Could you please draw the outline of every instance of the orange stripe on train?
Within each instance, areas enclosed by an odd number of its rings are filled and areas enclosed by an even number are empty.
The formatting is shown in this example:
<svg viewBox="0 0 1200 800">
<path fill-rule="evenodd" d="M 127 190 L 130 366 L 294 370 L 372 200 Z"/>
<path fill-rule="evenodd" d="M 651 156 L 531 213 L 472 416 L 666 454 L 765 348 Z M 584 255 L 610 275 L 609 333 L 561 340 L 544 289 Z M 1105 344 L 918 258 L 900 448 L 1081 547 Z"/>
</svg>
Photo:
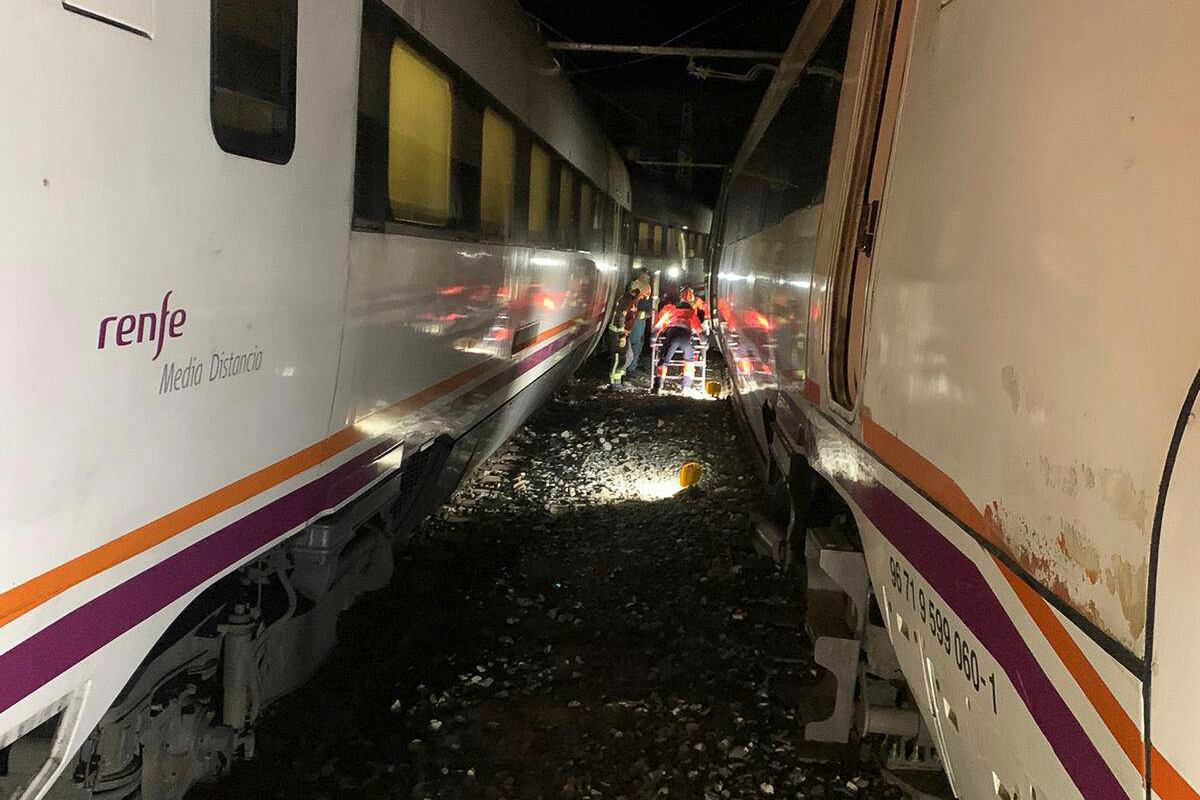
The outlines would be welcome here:
<svg viewBox="0 0 1200 800">
<path fill-rule="evenodd" d="M 74 586 L 150 549 L 215 516 L 253 498 L 341 453 L 367 437 L 353 424 L 310 446 L 231 483 L 0 594 L 0 626 L 4 626 Z M 498 366 L 483 362 L 428 387 L 384 409 L 357 420 L 357 424 L 370 417 L 404 415 L 432 402 Z M 575 317 L 540 334 L 531 344 L 537 344 L 583 322 L 582 317 Z"/>
<path fill-rule="evenodd" d="M 996 565 L 1030 616 L 1079 686 L 1139 775 L 1144 775 L 1144 747 L 1140 731 L 1044 599 L 1018 575 L 993 556 Z"/>
</svg>

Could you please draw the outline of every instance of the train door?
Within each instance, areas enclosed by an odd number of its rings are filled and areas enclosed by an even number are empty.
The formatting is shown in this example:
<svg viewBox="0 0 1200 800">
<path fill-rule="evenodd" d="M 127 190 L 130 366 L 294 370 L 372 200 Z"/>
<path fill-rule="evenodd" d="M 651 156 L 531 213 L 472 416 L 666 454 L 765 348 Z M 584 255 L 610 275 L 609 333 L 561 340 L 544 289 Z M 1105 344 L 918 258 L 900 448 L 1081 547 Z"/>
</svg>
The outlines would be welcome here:
<svg viewBox="0 0 1200 800">
<path fill-rule="evenodd" d="M 831 397 L 844 411 L 851 412 L 857 402 L 865 336 L 867 295 L 884 191 L 898 114 L 917 0 L 881 0 L 875 6 L 863 75 L 862 110 L 858 117 L 858 130 L 851 140 L 848 198 L 841 229 L 843 234 L 834 269 L 830 294 L 829 377 Z"/>
</svg>

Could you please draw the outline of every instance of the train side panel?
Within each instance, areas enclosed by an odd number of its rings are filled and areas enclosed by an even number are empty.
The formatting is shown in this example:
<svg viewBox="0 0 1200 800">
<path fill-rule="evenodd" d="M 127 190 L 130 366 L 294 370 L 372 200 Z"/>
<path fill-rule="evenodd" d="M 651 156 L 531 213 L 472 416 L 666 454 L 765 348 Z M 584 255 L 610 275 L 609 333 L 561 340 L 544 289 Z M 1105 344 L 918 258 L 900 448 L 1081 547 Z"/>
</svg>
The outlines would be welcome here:
<svg viewBox="0 0 1200 800">
<path fill-rule="evenodd" d="M 198 8 L 160 15 L 154 43 L 55 7 L 23 4 L 17 24 L 5 25 L 9 74 L 35 69 L 42 82 L 13 81 L 22 116 L 3 127 L 6 180 L 3 195 L 6 293 L 19 302 L 4 322 L 12 375 L 31 375 L 31 384 L 6 396 L 6 442 L 7 474 L 0 506 L 40 547 L 23 549 L 0 565 L 0 584 L 10 586 L 62 563 L 228 480 L 301 449 L 326 435 L 339 340 L 345 280 L 346 222 L 353 147 L 352 123 L 336 112 L 325 129 L 302 125 L 290 164 L 280 166 L 231 155 L 217 147 L 209 120 L 208 80 L 179 81 L 178 74 L 208 75 L 208 13 Z M 297 113 L 308 118 L 342 106 L 352 85 L 355 14 L 343 7 L 305 9 L 301 47 L 329 60 L 325 70 L 309 59 Z M 212 359 L 250 353 L 253 363 L 233 377 Z M 63 65 L 78 62 L 93 65 L 82 74 Z M 49 117 L 64 121 L 50 128 L 35 121 Z M 330 36 L 328 47 L 317 43 L 318 29 Z M 170 366 L 191 373 L 178 382 Z M 35 63 L 16 64 L 23 53 Z"/>
<path fill-rule="evenodd" d="M 1200 168 L 1191 141 L 1200 113 L 1174 95 L 1177 78 L 1200 69 L 1200 59 L 1183 35 L 1200 21 L 1189 6 L 1147 17 L 1116 7 L 1098 14 L 1083 5 L 1006 11 L 952 5 L 921 17 L 880 240 L 863 405 L 873 421 L 951 476 L 975 509 L 969 523 L 1100 629 L 1136 654 L 1144 647 L 1149 544 L 1156 492 L 1175 418 L 1200 356 L 1200 340 L 1190 300 L 1200 288 L 1200 277 L 1187 266 L 1196 238 L 1189 223 L 1200 200 Z"/>
<path fill-rule="evenodd" d="M 337 612 L 390 575 L 390 551 L 377 531 L 358 537 L 353 526 L 414 486 L 444 494 L 454 484 L 400 472 L 439 467 L 429 443 L 473 433 L 452 477 L 493 449 L 590 350 L 626 259 L 620 256 L 490 245 L 459 239 L 351 232 L 361 3 L 299 2 L 295 147 L 282 165 L 229 154 L 215 140 L 211 115 L 211 14 L 208 4 L 159 6 L 147 35 L 51 4 L 22 2 L 5 7 L 0 32 L 0 64 L 10 79 L 4 99 L 22 112 L 0 128 L 1 283 L 15 303 L 0 327 L 10 374 L 30 377 L 4 396 L 0 541 L 8 557 L 0 567 L 0 746 L 7 746 L 49 715 L 64 712 L 52 758 L 36 784 L 42 792 L 87 739 L 81 774 L 172 796 L 243 748 L 257 708 L 311 671 L 332 642 Z M 270 660 L 276 671 L 252 691 L 240 684 L 215 703 L 162 702 L 178 677 L 213 682 L 233 659 L 221 641 L 240 625 L 257 644 L 243 653 L 250 672 Z M 539 122 L 553 147 L 570 152 L 602 191 L 611 182 L 628 204 L 628 185 L 588 118 L 553 120 L 545 107 Z M 253 560 L 258 582 L 291 597 L 284 617 L 247 620 L 225 590 L 233 572 Z M 362 585 L 323 582 L 320 558 L 331 558 Z M 138 737 L 154 735 L 144 751 L 183 753 L 177 764 L 143 757 Z M 308 538 L 285 554 L 277 545 L 302 528 Z M 181 630 L 185 608 L 210 628 Z M 230 697 L 261 692 L 252 710 Z M 88 737 L 103 718 L 111 735 Z"/>
<path fill-rule="evenodd" d="M 353 152 L 353 83 L 358 14 L 347 4 L 302 4 L 298 117 L 327 123 L 300 126 L 289 164 L 269 164 L 224 153 L 214 139 L 209 110 L 209 13 L 207 5 L 177 5 L 157 15 L 152 40 L 45 3 L 16 3 L 5 9 L 0 61 L 7 76 L 37 73 L 38 80 L 6 80 L 7 104 L 22 111 L 0 129 L 5 181 L 0 193 L 4 266 L 0 276 L 14 307 L 1 324 L 10 374 L 30 377 L 5 394 L 2 508 L 6 559 L 0 567 L 0 651 L 4 651 L 0 730 L 7 731 L 76 688 L 81 692 L 77 731 L 85 736 L 184 600 L 207 579 L 188 575 L 145 590 L 143 605 L 120 601 L 121 587 L 233 521 L 277 499 L 320 468 L 319 452 L 289 479 L 250 494 L 225 487 L 326 437 L 340 341 Z M 95 620 L 77 610 L 97 598 L 110 598 Z M 233 567 L 233 556 L 212 570 Z"/>
<path fill-rule="evenodd" d="M 1165 754 L 1159 752 L 1159 729 L 1150 730 L 1138 685 L 1145 679 L 1156 709 L 1183 695 L 1179 679 L 1196 661 L 1179 637 L 1179 619 L 1169 617 L 1155 662 L 1170 681 L 1156 685 L 1157 670 L 1146 664 L 1149 601 L 1186 606 L 1190 583 L 1175 570 L 1150 587 L 1159 485 L 1200 353 L 1190 302 L 1200 280 L 1187 265 L 1197 238 L 1189 221 L 1200 204 L 1200 167 L 1190 141 L 1198 113 L 1178 100 L 1179 77 L 1200 67 L 1185 34 L 1200 22 L 1193 7 L 1176 5 L 1148 18 L 1125 9 L 1064 6 L 1007 10 L 952 5 L 919 14 L 901 124 L 880 227 L 860 423 L 864 444 L 1006 562 L 996 564 L 1021 602 L 1012 619 L 1032 619 L 1040 635 L 1030 639 L 1047 674 L 1067 673 L 1053 682 L 1127 794 L 1140 795 L 1149 757 L 1149 782 L 1161 796 L 1194 795 L 1195 762 L 1177 743 L 1194 738 L 1176 710 L 1162 711 Z"/>
<path fill-rule="evenodd" d="M 1183 39 L 1195 26 L 1195 10 L 1176 5 L 1149 19 L 1126 10 L 1072 7 L 1003 9 L 956 2 L 918 4 L 886 192 L 876 232 L 861 394 L 848 409 L 829 398 L 834 265 L 844 243 L 856 246 L 848 168 L 864 97 L 842 97 L 811 282 L 806 392 L 780 394 L 759 437 L 760 450 L 781 434 L 838 492 L 852 511 L 887 631 L 960 795 L 1143 796 L 1147 754 L 1156 794 L 1189 797 L 1196 773 L 1186 745 L 1193 722 L 1179 700 L 1196 661 L 1186 641 L 1186 488 L 1174 482 L 1165 522 L 1156 598 L 1165 639 L 1156 640 L 1154 672 L 1144 663 L 1155 507 L 1166 458 L 1188 415 L 1180 412 L 1200 355 L 1188 302 L 1198 279 L 1183 265 L 1191 251 L 1200 165 L 1188 145 L 1196 111 L 1176 97 L 1179 75 L 1196 72 L 1195 55 Z M 718 300 L 723 330 L 738 322 L 737 305 L 767 306 L 767 293 L 756 288 L 778 270 L 751 246 L 772 236 L 770 227 L 725 247 Z M 1155 747 L 1145 745 L 1144 678 L 1161 676 L 1175 703 L 1152 686 Z M 735 379 L 747 418 L 762 414 L 760 396 Z M 736 369 L 737 339 L 722 333 L 731 369 Z M 740 200 L 736 174 L 728 191 L 731 216 Z M 858 77 L 852 56 L 844 74 L 848 86 Z M 780 377 L 788 366 L 777 354 L 769 362 Z"/>
<path fill-rule="evenodd" d="M 767 444 L 762 408 L 788 408 L 777 401 L 779 392 L 787 393 L 795 400 L 802 400 L 813 385 L 807 374 L 809 303 L 817 228 L 821 218 L 820 205 L 792 213 L 779 224 L 724 247 L 717 277 L 718 334 L 723 340 L 731 376 L 745 410 L 746 420 L 764 450 Z"/>
<path fill-rule="evenodd" d="M 413 447 L 443 432 L 458 437 L 564 358 L 578 359 L 591 350 L 619 275 L 620 256 L 616 253 L 589 255 L 560 251 L 361 233 L 352 234 L 346 333 L 338 395 L 335 405 L 336 424 L 385 433 Z"/>
</svg>

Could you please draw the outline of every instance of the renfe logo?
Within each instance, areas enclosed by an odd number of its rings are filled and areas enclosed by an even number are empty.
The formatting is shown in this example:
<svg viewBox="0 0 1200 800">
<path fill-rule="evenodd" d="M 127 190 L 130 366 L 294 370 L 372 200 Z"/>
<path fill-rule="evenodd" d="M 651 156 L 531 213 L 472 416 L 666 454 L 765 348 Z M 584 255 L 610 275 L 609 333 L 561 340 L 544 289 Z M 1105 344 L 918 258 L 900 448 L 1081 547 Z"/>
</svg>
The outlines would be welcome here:
<svg viewBox="0 0 1200 800">
<path fill-rule="evenodd" d="M 115 322 L 115 334 L 113 338 L 117 347 L 122 347 L 146 341 L 155 342 L 155 351 L 152 361 L 157 359 L 162 351 L 164 342 L 167 337 L 178 338 L 182 336 L 182 328 L 186 321 L 186 311 L 182 309 L 168 310 L 168 301 L 173 291 L 167 291 L 162 300 L 161 307 L 157 314 L 153 311 L 141 313 L 106 317 L 99 322 L 98 349 L 104 349 L 107 344 L 110 324 Z"/>
</svg>

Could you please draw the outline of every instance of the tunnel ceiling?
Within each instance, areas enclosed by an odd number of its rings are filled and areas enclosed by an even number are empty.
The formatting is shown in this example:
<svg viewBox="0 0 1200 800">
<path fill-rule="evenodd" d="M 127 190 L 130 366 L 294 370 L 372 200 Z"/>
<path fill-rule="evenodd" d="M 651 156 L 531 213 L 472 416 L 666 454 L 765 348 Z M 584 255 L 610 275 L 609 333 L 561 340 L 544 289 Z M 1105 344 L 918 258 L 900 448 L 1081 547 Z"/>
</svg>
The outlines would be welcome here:
<svg viewBox="0 0 1200 800">
<path fill-rule="evenodd" d="M 765 72 L 750 83 L 714 78 L 702 80 L 688 75 L 688 59 L 682 57 L 557 51 L 558 62 L 623 155 L 654 161 L 676 161 L 690 140 L 690 162 L 730 164 L 773 73 Z M 646 3 L 642 0 L 617 0 L 607 3 L 566 3 L 561 0 L 518 0 L 548 41 L 784 51 L 808 0 L 695 0 L 687 5 Z M 720 183 L 720 169 L 679 170 L 671 167 L 632 167 L 641 177 L 690 192 L 707 205 L 715 202 Z M 757 62 L 746 60 L 696 58 L 698 65 L 742 74 Z"/>
</svg>

